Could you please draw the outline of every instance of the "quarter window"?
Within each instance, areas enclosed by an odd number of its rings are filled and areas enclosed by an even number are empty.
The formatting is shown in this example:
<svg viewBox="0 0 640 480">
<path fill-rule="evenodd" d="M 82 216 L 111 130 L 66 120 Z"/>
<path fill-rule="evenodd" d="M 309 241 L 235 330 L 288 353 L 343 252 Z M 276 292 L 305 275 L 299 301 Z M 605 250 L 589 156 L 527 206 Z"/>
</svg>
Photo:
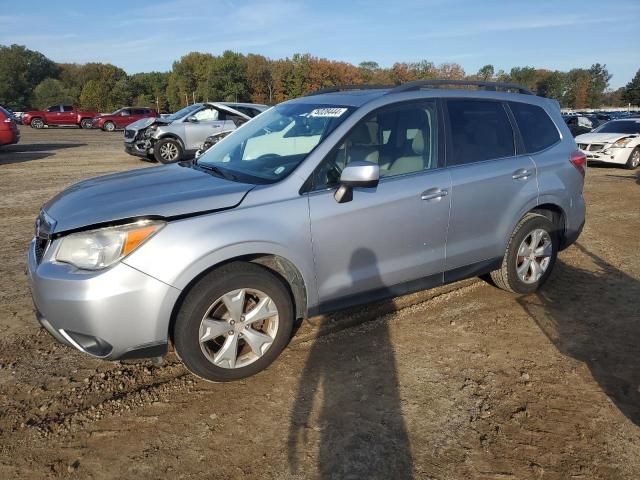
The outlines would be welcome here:
<svg viewBox="0 0 640 480">
<path fill-rule="evenodd" d="M 417 172 L 438 167 L 438 127 L 436 102 L 430 101 L 386 108 L 366 117 L 355 126 L 340 145 L 321 163 L 314 175 L 314 190 L 333 187 L 338 184 L 341 172 L 348 163 L 358 160 L 368 161 L 379 165 L 381 178 Z"/>
<path fill-rule="evenodd" d="M 449 165 L 459 165 L 506 157 L 515 156 L 515 146 L 513 130 L 510 122 L 502 103 L 494 101 L 457 99 L 447 101 L 450 126 L 452 148 L 453 152 L 448 159 Z"/>
<path fill-rule="evenodd" d="M 512 111 L 523 139 L 524 145 L 527 153 L 534 153 L 542 150 L 554 144 L 560 140 L 560 135 L 555 125 L 546 112 L 540 107 L 529 104 L 517 102 L 510 102 L 509 105 Z"/>
</svg>

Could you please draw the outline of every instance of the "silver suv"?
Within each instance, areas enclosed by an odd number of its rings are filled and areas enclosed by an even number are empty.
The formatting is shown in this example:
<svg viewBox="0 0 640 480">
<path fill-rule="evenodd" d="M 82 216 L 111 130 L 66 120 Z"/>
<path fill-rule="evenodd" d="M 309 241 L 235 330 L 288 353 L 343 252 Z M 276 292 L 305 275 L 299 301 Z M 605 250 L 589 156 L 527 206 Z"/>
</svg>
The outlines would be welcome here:
<svg viewBox="0 0 640 480">
<path fill-rule="evenodd" d="M 39 321 L 58 340 L 97 358 L 116 359 L 164 355 L 170 341 L 187 368 L 204 379 L 222 381 L 243 378 L 265 369 L 288 344 L 295 320 L 486 273 L 498 287 L 521 294 L 535 292 L 550 276 L 558 252 L 576 240 L 586 219 L 583 189 L 586 160 L 575 144 L 556 103 L 510 84 L 463 82 L 481 90 L 432 88 L 439 82 L 423 81 L 387 88 L 348 90 L 338 88 L 285 102 L 256 117 L 212 147 L 196 161 L 131 171 L 87 180 L 69 188 L 43 206 L 28 253 L 28 274 Z"/>
<path fill-rule="evenodd" d="M 193 156 L 197 150 L 201 148 L 206 138 L 213 134 L 232 131 L 268 108 L 267 105 L 229 102 L 213 103 L 208 102 L 192 104 L 169 116 L 142 119 L 132 123 L 125 128 L 124 135 L 125 151 L 132 155 L 164 163 L 173 163 Z"/>
</svg>

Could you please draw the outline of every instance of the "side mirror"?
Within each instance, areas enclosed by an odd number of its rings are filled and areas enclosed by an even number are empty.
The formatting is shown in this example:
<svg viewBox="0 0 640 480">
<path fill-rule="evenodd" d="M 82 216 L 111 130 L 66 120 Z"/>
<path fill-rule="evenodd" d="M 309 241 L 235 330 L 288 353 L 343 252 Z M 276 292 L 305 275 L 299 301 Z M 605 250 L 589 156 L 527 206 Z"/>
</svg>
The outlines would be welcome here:
<svg viewBox="0 0 640 480">
<path fill-rule="evenodd" d="M 355 187 L 374 188 L 379 184 L 379 166 L 374 163 L 366 161 L 353 161 L 346 166 L 342 171 L 340 178 L 340 185 L 333 196 L 338 203 L 345 203 L 353 200 L 353 193 L 352 189 Z"/>
<path fill-rule="evenodd" d="M 194 115 L 187 117 L 187 121 L 193 123 L 198 123 L 199 121 L 195 115 Z"/>
</svg>

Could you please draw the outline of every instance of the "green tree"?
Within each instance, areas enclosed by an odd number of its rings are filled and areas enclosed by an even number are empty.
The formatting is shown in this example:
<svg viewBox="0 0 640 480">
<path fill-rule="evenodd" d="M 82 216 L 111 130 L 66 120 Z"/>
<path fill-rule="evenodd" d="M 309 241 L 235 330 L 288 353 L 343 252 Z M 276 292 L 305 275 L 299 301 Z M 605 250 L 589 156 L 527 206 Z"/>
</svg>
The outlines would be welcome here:
<svg viewBox="0 0 640 480">
<path fill-rule="evenodd" d="M 566 99 L 567 77 L 564 72 L 556 71 L 552 71 L 543 76 L 538 81 L 536 85 L 536 93 L 541 96 L 558 100 L 562 106 L 565 106 Z"/>
<path fill-rule="evenodd" d="M 609 84 L 609 80 L 613 77 L 609 73 L 605 65 L 597 63 L 592 65 L 588 71 L 590 78 L 590 84 L 588 90 L 588 105 L 593 108 L 599 107 L 602 105 L 603 95 Z"/>
<path fill-rule="evenodd" d="M 76 99 L 65 86 L 63 82 L 57 79 L 47 78 L 38 84 L 35 88 L 32 97 L 32 105 L 39 109 L 43 109 L 49 106 L 62 103 L 67 103 L 71 104 L 75 103 Z"/>
<path fill-rule="evenodd" d="M 207 97 L 211 100 L 216 101 L 249 101 L 249 88 L 247 78 L 247 63 L 244 55 L 227 50 L 220 57 L 216 57 L 209 63 L 209 67 L 207 73 L 207 82 L 198 89 L 201 97 Z"/>
<path fill-rule="evenodd" d="M 640 105 L 640 68 L 636 73 L 632 80 L 624 87 L 624 92 L 622 98 L 624 102 L 629 103 L 633 105 Z"/>
<path fill-rule="evenodd" d="M 85 83 L 80 95 L 80 107 L 84 109 L 95 110 L 102 112 L 106 112 L 111 110 L 111 105 L 108 96 L 109 92 L 105 84 L 97 80 L 90 80 Z"/>
<path fill-rule="evenodd" d="M 493 79 L 495 72 L 494 66 L 490 64 L 487 64 L 479 69 L 476 75 L 481 80 L 485 81 L 489 81 Z"/>
<path fill-rule="evenodd" d="M 7 47 L 0 45 L 0 104 L 16 110 L 23 110 L 32 105 L 32 94 L 36 86 L 46 78 L 55 78 L 58 74 L 58 69 L 55 63 L 50 60 L 41 53 L 27 49 L 26 47 L 15 44 Z"/>
</svg>

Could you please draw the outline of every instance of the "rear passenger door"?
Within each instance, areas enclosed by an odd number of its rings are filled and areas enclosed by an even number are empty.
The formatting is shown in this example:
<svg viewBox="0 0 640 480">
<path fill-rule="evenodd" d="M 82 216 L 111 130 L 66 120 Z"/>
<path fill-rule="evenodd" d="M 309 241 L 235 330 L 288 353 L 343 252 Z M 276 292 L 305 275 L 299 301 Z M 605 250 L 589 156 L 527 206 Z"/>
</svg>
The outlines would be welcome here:
<svg viewBox="0 0 640 480">
<path fill-rule="evenodd" d="M 451 216 L 448 236 L 445 280 L 454 280 L 458 277 L 474 274 L 477 269 L 494 265 L 502 258 L 507 241 L 525 205 L 537 201 L 538 192 L 535 165 L 529 156 L 523 153 L 507 104 L 499 101 L 461 98 L 446 100 L 447 132 L 448 141 L 447 166 L 452 180 Z"/>
</svg>

